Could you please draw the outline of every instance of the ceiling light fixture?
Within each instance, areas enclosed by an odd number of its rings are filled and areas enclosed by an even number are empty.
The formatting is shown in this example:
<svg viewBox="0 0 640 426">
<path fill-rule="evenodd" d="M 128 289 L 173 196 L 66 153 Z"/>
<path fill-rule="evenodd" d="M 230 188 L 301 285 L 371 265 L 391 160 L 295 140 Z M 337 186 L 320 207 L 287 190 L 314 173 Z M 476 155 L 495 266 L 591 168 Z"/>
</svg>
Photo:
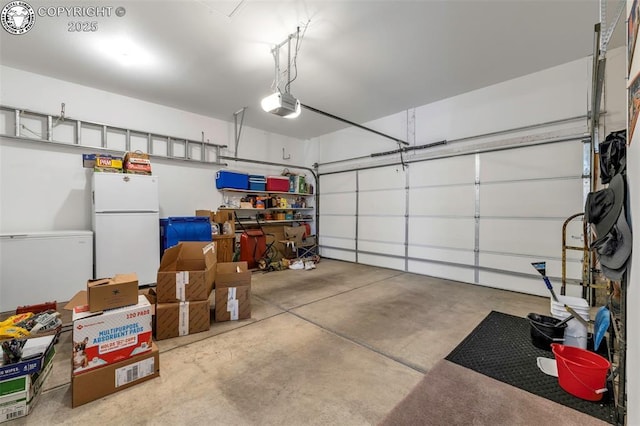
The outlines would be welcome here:
<svg viewBox="0 0 640 426">
<path fill-rule="evenodd" d="M 289 93 L 291 84 L 297 77 L 297 66 L 296 62 L 301 40 L 300 27 L 298 27 L 295 33 L 290 34 L 284 41 L 277 45 L 271 50 L 275 63 L 275 75 L 272 87 L 274 92 L 261 101 L 261 106 L 264 111 L 287 118 L 297 118 L 301 112 L 301 105 L 299 100 Z M 281 49 L 286 45 L 287 47 L 287 64 L 286 68 L 283 72 L 280 67 L 280 61 Z M 292 40 L 295 39 L 294 53 L 292 59 Z M 293 66 L 295 73 L 292 80 L 290 73 Z M 285 81 L 283 76 L 286 72 L 286 84 L 282 87 Z"/>
</svg>

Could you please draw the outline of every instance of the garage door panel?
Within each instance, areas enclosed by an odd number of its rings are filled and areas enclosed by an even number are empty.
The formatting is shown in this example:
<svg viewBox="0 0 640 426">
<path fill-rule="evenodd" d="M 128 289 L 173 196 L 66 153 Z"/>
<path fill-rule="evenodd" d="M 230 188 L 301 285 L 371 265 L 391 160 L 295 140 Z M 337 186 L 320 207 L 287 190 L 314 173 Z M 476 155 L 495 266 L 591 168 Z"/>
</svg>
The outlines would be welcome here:
<svg viewBox="0 0 640 426">
<path fill-rule="evenodd" d="M 422 186 L 462 184 L 468 183 L 473 184 L 475 181 L 475 155 L 463 156 L 427 161 L 416 163 L 411 163 L 409 167 L 409 183 L 412 188 Z"/>
<path fill-rule="evenodd" d="M 499 151 L 480 154 L 480 182 L 503 181 L 540 178 L 572 176 L 582 176 L 582 152 L 583 146 L 580 140 L 562 143 L 549 144 Z"/>
<path fill-rule="evenodd" d="M 367 254 L 358 254 L 358 263 L 379 267 L 383 267 L 392 269 L 397 270 L 404 270 L 404 259 L 393 258 L 391 257 L 379 256 Z"/>
<path fill-rule="evenodd" d="M 493 251 L 503 253 L 525 254 L 532 255 L 558 257 L 561 251 L 562 243 L 561 233 L 563 221 L 559 220 L 531 219 L 481 219 L 480 224 L 479 251 Z"/>
<path fill-rule="evenodd" d="M 426 188 L 411 189 L 409 193 L 410 200 L 409 207 L 409 213 L 411 216 L 430 215 L 441 215 L 466 216 L 473 217 L 475 213 L 475 188 L 472 184 L 467 186 L 424 187 Z"/>
<path fill-rule="evenodd" d="M 582 179 L 563 179 L 561 180 L 546 180 L 488 184 L 480 186 L 480 216 L 527 217 L 568 217 L 583 210 L 584 206 L 582 200 Z"/>
<path fill-rule="evenodd" d="M 408 263 L 408 272 L 431 276 L 446 279 L 457 281 L 470 283 L 474 282 L 474 272 L 472 268 L 458 267 L 451 266 L 434 263 L 418 261 L 410 261 Z"/>
<path fill-rule="evenodd" d="M 358 171 L 358 182 L 359 190 L 363 191 L 387 189 L 402 189 L 406 187 L 406 176 L 400 167 L 392 166 L 394 167 L 388 167 Z"/>
<path fill-rule="evenodd" d="M 406 192 L 403 188 L 402 190 L 388 190 L 378 191 L 360 192 L 359 197 L 358 206 L 359 214 L 375 214 L 398 215 L 404 216 L 406 208 Z"/>
<path fill-rule="evenodd" d="M 334 248 L 342 248 L 346 249 L 355 250 L 355 239 L 344 238 L 342 237 L 320 236 L 318 240 L 320 246 Z"/>
<path fill-rule="evenodd" d="M 513 291 L 545 297 L 549 297 L 549 293 L 541 279 L 517 276 L 485 271 L 480 270 L 478 283 L 485 286 L 495 288 Z"/>
<path fill-rule="evenodd" d="M 355 217 L 335 216 L 324 216 L 320 218 L 320 236 L 333 237 L 337 237 L 355 239 Z"/>
<path fill-rule="evenodd" d="M 489 253 L 480 253 L 479 258 L 480 263 L 483 267 L 528 274 L 535 274 L 536 272 L 531 264 L 535 262 L 545 261 L 547 268 L 546 272 L 549 277 L 561 277 L 562 273 L 562 264 L 561 260 L 549 258 L 543 258 L 532 256 L 518 256 L 504 255 Z M 581 258 L 576 258 L 577 254 L 570 257 L 568 256 L 566 267 L 567 269 L 567 278 L 572 279 L 581 279 L 582 273 L 582 267 Z M 542 280 L 540 276 L 540 284 L 544 285 Z"/>
<path fill-rule="evenodd" d="M 473 251 L 463 250 L 456 250 L 431 247 L 418 246 L 414 245 L 409 245 L 408 250 L 408 257 L 415 259 L 433 260 L 438 261 L 456 263 L 467 265 L 474 265 L 475 257 Z"/>
<path fill-rule="evenodd" d="M 324 175 L 320 176 L 320 193 L 343 192 L 356 190 L 356 172 L 350 171 L 352 172 L 339 173 L 328 175 Z"/>
<path fill-rule="evenodd" d="M 360 216 L 358 222 L 358 238 L 360 239 L 378 241 L 400 243 L 404 243 L 405 233 L 405 217 L 372 217 Z"/>
<path fill-rule="evenodd" d="M 479 274 L 479 284 L 490 287 L 525 293 L 539 296 L 550 299 L 550 293 L 540 277 L 524 277 L 485 271 L 481 270 Z M 582 287 L 575 285 L 567 285 L 566 292 L 566 296 L 578 297 L 582 297 Z M 561 282 L 554 281 L 552 284 L 557 294 L 560 294 Z M 537 313 L 544 314 L 545 312 L 539 312 Z M 549 311 L 545 313 L 549 314 Z"/>
<path fill-rule="evenodd" d="M 320 215 L 343 214 L 351 214 L 355 215 L 356 209 L 356 193 L 335 193 L 333 194 L 321 194 L 319 199 L 320 205 Z"/>
<path fill-rule="evenodd" d="M 355 252 L 339 250 L 340 249 L 326 248 L 320 248 L 320 253 L 321 257 L 332 259 L 341 260 L 351 262 L 355 262 L 356 258 L 355 257 Z"/>
<path fill-rule="evenodd" d="M 449 248 L 474 249 L 475 239 L 475 219 L 444 218 L 412 217 L 409 220 L 409 245 L 420 245 L 437 246 L 445 248 Z"/>
<path fill-rule="evenodd" d="M 404 257 L 405 252 L 405 248 L 404 243 L 393 243 L 373 241 L 358 240 L 358 250 L 364 252 L 393 255 L 394 256 L 400 256 Z"/>
</svg>

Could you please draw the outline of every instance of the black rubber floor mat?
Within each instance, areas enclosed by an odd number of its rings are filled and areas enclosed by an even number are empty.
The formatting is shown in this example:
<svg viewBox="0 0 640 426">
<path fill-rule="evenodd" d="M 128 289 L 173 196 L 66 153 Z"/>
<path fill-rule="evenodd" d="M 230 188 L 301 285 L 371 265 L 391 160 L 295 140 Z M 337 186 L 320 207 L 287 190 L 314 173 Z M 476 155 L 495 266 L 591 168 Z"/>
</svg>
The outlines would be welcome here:
<svg viewBox="0 0 640 426">
<path fill-rule="evenodd" d="M 536 348 L 531 342 L 529 320 L 519 317 L 493 311 L 445 358 L 450 361 L 516 387 L 574 409 L 615 425 L 615 407 L 612 397 L 612 385 L 608 383 L 609 391 L 605 393 L 603 399 L 597 402 L 586 401 L 569 394 L 559 386 L 557 378 L 542 373 L 537 366 L 536 357 L 554 358 L 553 353 Z"/>
</svg>

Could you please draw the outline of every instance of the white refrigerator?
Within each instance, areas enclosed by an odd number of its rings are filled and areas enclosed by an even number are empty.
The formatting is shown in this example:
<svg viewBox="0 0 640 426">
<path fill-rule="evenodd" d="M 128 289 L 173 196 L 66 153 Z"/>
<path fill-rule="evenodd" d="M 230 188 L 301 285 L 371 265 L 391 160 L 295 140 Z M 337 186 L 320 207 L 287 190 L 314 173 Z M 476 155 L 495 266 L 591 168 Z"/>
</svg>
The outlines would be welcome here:
<svg viewBox="0 0 640 426">
<path fill-rule="evenodd" d="M 156 283 L 157 272 L 159 265 L 159 211 L 158 178 L 154 176 L 114 173 L 104 173 L 94 172 L 92 186 L 93 224 L 95 248 L 95 278 L 111 277 L 119 273 L 137 273 L 140 286 Z"/>
</svg>

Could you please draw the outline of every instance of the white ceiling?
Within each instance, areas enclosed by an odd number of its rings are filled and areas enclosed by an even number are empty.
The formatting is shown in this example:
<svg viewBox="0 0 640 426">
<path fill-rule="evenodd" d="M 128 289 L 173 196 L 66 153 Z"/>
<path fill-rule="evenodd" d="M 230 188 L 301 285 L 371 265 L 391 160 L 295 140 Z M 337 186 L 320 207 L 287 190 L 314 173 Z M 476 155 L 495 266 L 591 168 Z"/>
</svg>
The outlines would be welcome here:
<svg viewBox="0 0 640 426">
<path fill-rule="evenodd" d="M 231 121 L 234 112 L 247 105 L 244 125 L 306 139 L 345 127 L 341 122 L 304 110 L 300 119 L 288 120 L 261 111 L 259 101 L 270 93 L 275 66 L 270 49 L 310 20 L 297 57 L 298 78 L 291 84 L 291 93 L 307 105 L 361 123 L 590 55 L 593 49 L 594 24 L 599 20 L 598 0 L 563 0 L 329 1 L 203 1 L 27 1 L 36 9 L 41 6 L 112 6 L 111 17 L 79 18 L 36 16 L 35 26 L 25 35 L 12 35 L 0 29 L 0 64 Z M 123 64 L 121 55 L 106 46 L 124 38 L 138 51 L 132 54 L 139 64 Z M 96 32 L 68 32 L 70 21 L 97 21 Z M 616 30 L 609 48 L 624 45 L 624 15 Z M 123 17 L 114 16 L 117 5 L 127 9 Z M 608 10 L 611 19 L 618 4 Z"/>
</svg>

